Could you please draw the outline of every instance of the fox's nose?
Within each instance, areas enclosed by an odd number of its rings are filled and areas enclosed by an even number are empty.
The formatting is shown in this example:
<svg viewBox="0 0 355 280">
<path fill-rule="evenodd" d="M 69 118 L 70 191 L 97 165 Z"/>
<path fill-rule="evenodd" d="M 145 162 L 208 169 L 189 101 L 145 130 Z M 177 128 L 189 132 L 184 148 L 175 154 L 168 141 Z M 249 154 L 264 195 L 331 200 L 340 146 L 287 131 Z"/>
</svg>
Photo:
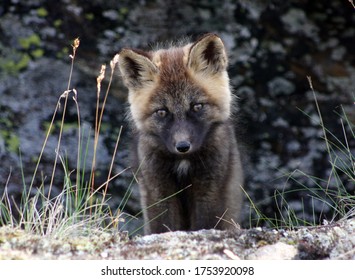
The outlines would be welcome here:
<svg viewBox="0 0 355 280">
<path fill-rule="evenodd" d="M 190 142 L 186 141 L 182 141 L 178 142 L 175 146 L 176 150 L 180 153 L 187 153 L 190 149 L 191 145 Z"/>
</svg>

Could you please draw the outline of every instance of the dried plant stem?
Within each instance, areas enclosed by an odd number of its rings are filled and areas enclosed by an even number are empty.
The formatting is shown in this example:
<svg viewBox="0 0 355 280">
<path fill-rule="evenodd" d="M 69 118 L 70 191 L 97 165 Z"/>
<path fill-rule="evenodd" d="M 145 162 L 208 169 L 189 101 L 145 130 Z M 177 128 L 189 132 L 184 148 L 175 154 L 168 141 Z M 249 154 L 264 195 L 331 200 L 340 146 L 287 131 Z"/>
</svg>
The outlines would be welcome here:
<svg viewBox="0 0 355 280">
<path fill-rule="evenodd" d="M 92 172 L 91 180 L 90 184 L 91 184 L 92 191 L 94 190 L 95 180 L 96 157 L 99 138 L 103 116 L 104 111 L 107 100 L 108 94 L 110 90 L 116 65 L 118 62 L 118 54 L 116 54 L 114 58 L 111 60 L 110 64 L 111 72 L 109 82 L 107 87 L 102 105 L 102 107 L 99 115 L 99 107 L 101 88 L 101 84 L 104 78 L 106 67 L 105 65 L 102 65 L 99 76 L 97 78 L 97 102 L 96 107 L 95 128 L 94 152 L 94 154 L 92 164 Z M 108 181 L 107 180 L 106 189 L 107 190 L 108 185 Z M 112 169 L 112 165 L 110 168 L 110 174 Z M 118 142 L 118 140 L 116 144 L 117 146 Z M 120 138 L 118 135 L 118 139 Z M 114 160 L 114 155 L 113 158 Z"/>
<path fill-rule="evenodd" d="M 118 145 L 120 138 L 122 130 L 122 126 L 121 126 L 119 131 L 115 145 L 114 151 L 112 157 L 109 172 L 107 178 L 103 195 L 103 199 L 105 199 L 107 193 L 108 187 L 109 181 L 110 183 L 110 178 L 111 176 L 114 163 L 115 158 L 117 151 Z"/>
<path fill-rule="evenodd" d="M 74 88 L 73 90 L 74 94 L 73 99 L 76 105 L 77 116 L 78 126 L 78 137 L 77 156 L 77 162 L 76 181 L 76 205 L 78 205 L 78 194 L 80 183 L 80 177 L 81 157 L 81 128 L 80 113 L 78 101 L 77 96 L 77 92 Z"/>
<path fill-rule="evenodd" d="M 106 65 L 102 65 L 101 68 L 99 76 L 97 78 L 97 93 L 96 106 L 95 121 L 94 142 L 94 147 L 92 164 L 91 169 L 91 175 L 89 183 L 89 186 L 91 186 L 91 192 L 94 193 L 95 177 L 96 163 L 97 145 L 98 147 L 99 133 L 100 128 L 99 113 L 100 98 L 101 88 L 101 83 L 104 78 L 106 69 Z"/>
<path fill-rule="evenodd" d="M 116 54 L 110 63 L 111 73 L 108 86 L 106 90 L 106 91 L 102 107 L 100 115 L 99 124 L 99 131 L 100 129 L 100 128 L 102 121 L 104 109 L 107 101 L 108 94 L 110 90 L 113 78 L 114 72 L 116 65 L 118 62 L 118 54 Z M 117 138 L 115 146 L 114 153 L 112 156 L 111 164 L 110 165 L 110 169 L 108 175 L 106 186 L 104 192 L 104 199 L 105 197 L 107 192 L 109 181 L 111 174 L 114 162 L 115 157 L 117 152 L 117 149 L 121 134 L 122 130 L 122 127 L 121 127 Z"/>
<path fill-rule="evenodd" d="M 48 128 L 46 136 L 43 144 L 35 168 L 30 185 L 28 192 L 28 196 L 27 199 L 29 199 L 29 195 L 33 186 L 34 182 L 35 179 L 38 171 L 39 165 L 41 161 L 44 151 L 45 148 L 47 144 L 50 133 L 53 127 L 55 117 L 60 106 L 60 102 L 61 96 L 58 101 L 51 120 L 49 128 Z"/>
<path fill-rule="evenodd" d="M 48 194 L 48 198 L 49 200 L 52 188 L 56 170 L 56 167 L 58 160 L 60 149 L 62 136 L 66 112 L 68 100 L 68 95 L 70 91 L 70 88 L 72 77 L 76 52 L 76 51 L 80 44 L 80 41 L 77 37 L 74 41 L 73 46 L 72 44 L 73 53 L 74 54 L 70 55 L 71 61 L 71 66 L 70 71 L 67 88 L 63 97 L 64 97 L 64 102 L 63 111 L 60 129 L 57 146 L 55 153 L 56 153 L 53 168 L 50 185 Z"/>
</svg>

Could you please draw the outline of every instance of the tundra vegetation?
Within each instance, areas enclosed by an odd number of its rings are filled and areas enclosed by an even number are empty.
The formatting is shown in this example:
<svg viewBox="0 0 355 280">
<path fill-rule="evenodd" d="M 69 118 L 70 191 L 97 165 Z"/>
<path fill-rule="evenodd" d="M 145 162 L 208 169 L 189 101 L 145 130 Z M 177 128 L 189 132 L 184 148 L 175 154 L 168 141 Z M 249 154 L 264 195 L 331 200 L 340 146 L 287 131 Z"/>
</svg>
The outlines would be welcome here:
<svg viewBox="0 0 355 280">
<path fill-rule="evenodd" d="M 2 162 L 0 216 L 0 258 L 249 258 L 260 249 L 281 248 L 279 241 L 296 250 L 297 258 L 354 258 L 354 140 L 354 96 L 350 103 L 348 96 L 353 95 L 352 39 L 354 27 L 348 24 L 353 17 L 354 11 L 348 1 L 314 2 L 270 6 L 258 1 L 225 1 L 220 10 L 196 1 L 188 7 L 194 12 L 194 22 L 191 17 L 181 18 L 187 10 L 182 6 L 172 10 L 164 1 L 156 0 L 151 9 L 130 6 L 131 1 L 124 2 L 117 12 L 102 7 L 103 16 L 98 19 L 98 13 L 91 11 L 88 3 L 62 5 L 61 1 L 48 5 L 36 0 L 20 4 L 27 13 L 25 17 L 5 12 L 7 7 L 14 6 L 15 1 L 1 9 L 0 32 L 8 41 L 0 42 L 0 91 L 0 154 Z M 90 67 L 96 69 L 101 64 L 94 59 L 88 65 L 78 60 L 78 40 L 71 48 L 71 68 L 67 86 L 62 90 L 53 92 L 48 85 L 55 79 L 65 83 L 68 74 L 63 63 L 54 63 L 45 56 L 49 54 L 67 61 L 69 44 L 57 38 L 73 38 L 74 25 L 93 30 L 92 34 L 81 33 L 99 38 L 97 48 L 100 55 L 111 56 L 112 46 L 118 40 L 127 46 L 170 38 L 173 34 L 185 35 L 187 25 L 192 35 L 213 30 L 220 32 L 236 55 L 232 57 L 232 81 L 251 129 L 255 152 L 248 169 L 252 169 L 249 187 L 244 190 L 250 207 L 245 210 L 243 228 L 229 233 L 214 231 L 191 233 L 170 233 L 160 236 L 132 237 L 140 231 L 139 226 L 130 227 L 141 214 L 139 209 L 132 215 L 125 214 L 134 198 L 134 176 L 125 181 L 126 187 L 118 205 L 114 203 L 115 182 L 132 171 L 115 167 L 121 159 L 120 149 L 125 131 L 119 125 L 115 131 L 106 117 L 109 94 L 115 81 L 115 57 L 107 68 L 96 70 L 97 86 L 94 96 L 87 93 L 79 83 L 75 88 L 72 81 L 76 79 L 75 66 L 88 73 Z M 111 160 L 102 164 L 101 159 L 106 155 L 102 145 L 109 135 L 113 140 Z M 189 251 L 185 250 L 188 240 L 206 245 L 204 254 L 197 254 L 192 243 Z M 130 245 L 138 245 L 145 241 L 148 249 L 140 255 L 134 255 Z M 169 24 L 165 26 L 164 21 L 152 21 L 152 16 L 169 14 Z M 161 32 L 142 32 L 142 25 L 154 22 L 153 29 Z M 93 114 L 84 111 L 82 104 L 90 103 L 96 107 Z M 51 106 L 50 118 L 45 117 L 42 108 Z M 98 20 L 106 23 L 107 30 L 98 29 Z M 54 6 L 60 17 L 49 18 Z M 32 131 L 38 127 L 44 128 L 47 133 L 43 134 Z M 130 30 L 126 22 L 137 24 L 139 28 Z M 211 27 L 209 17 L 220 25 Z M 169 255 L 169 246 L 176 249 L 173 255 Z M 91 127 L 86 120 L 93 115 Z M 84 19 L 85 24 L 78 24 L 77 19 Z M 126 232 L 127 228 L 133 239 L 129 240 Z M 307 42 L 302 47 L 294 42 Z M 29 74 L 35 83 L 28 83 Z M 29 102 L 35 107 L 29 112 Z M 12 36 L 17 30 L 21 37 Z M 42 124 L 34 116 L 41 116 Z M 35 31 L 30 28 L 31 24 L 36 26 Z M 179 241 L 176 246 L 169 242 Z"/>
<path fill-rule="evenodd" d="M 0 201 L 0 244 L 3 248 L 0 258 L 69 258 L 79 259 L 84 258 L 98 259 L 113 258 L 190 258 L 194 259 L 209 258 L 235 259 L 290 258 L 306 259 L 329 258 L 353 258 L 355 242 L 354 238 L 344 238 L 344 234 L 352 236 L 355 229 L 355 222 L 353 218 L 355 211 L 355 199 L 343 186 L 339 177 L 344 174 L 355 184 L 355 158 L 349 146 L 349 137 L 355 138 L 354 127 L 345 114 L 340 116 L 344 134 L 344 140 L 336 138 L 324 125 L 311 78 L 308 82 L 314 95 L 319 117 L 318 121 L 323 130 L 323 137 L 329 153 L 329 161 L 333 172 L 323 182 L 337 184 L 336 191 L 318 186 L 333 203 L 328 205 L 334 209 L 334 221 L 324 221 L 324 225 L 303 221 L 290 210 L 287 216 L 282 215 L 281 208 L 288 208 L 288 203 L 281 192 L 275 193 L 275 197 L 281 197 L 280 213 L 281 219 L 265 217 L 245 191 L 246 196 L 250 199 L 251 211 L 255 211 L 259 219 L 266 219 L 274 230 L 258 228 L 243 230 L 235 223 L 235 230 L 228 233 L 221 233 L 215 230 L 173 235 L 177 242 L 171 245 L 177 250 L 172 253 L 167 253 L 168 247 L 161 246 L 161 242 L 169 243 L 171 233 L 161 237 L 155 236 L 147 242 L 151 245 L 138 254 L 132 254 L 124 249 L 131 233 L 124 232 L 121 228 L 124 223 L 129 223 L 134 217 L 123 219 L 122 214 L 126 203 L 130 196 L 129 192 L 118 209 L 113 210 L 109 207 L 107 192 L 108 186 L 120 173 L 112 174 L 113 160 L 110 167 L 106 182 L 97 187 L 95 183 L 95 173 L 97 146 L 106 102 L 118 60 L 118 54 L 111 60 L 109 80 L 104 96 L 100 96 L 107 66 L 103 65 L 97 79 L 97 106 L 94 134 L 94 156 L 89 163 L 86 157 L 89 144 L 84 142 L 82 136 L 85 132 L 81 126 L 80 109 L 77 90 L 71 87 L 72 72 L 77 50 L 80 44 L 79 39 L 75 39 L 72 46 L 71 65 L 67 88 L 59 97 L 54 112 L 52 120 L 49 124 L 40 155 L 34 168 L 33 179 L 29 186 L 23 181 L 22 201 L 18 204 L 7 194 L 7 185 Z M 51 184 L 47 190 L 43 184 L 38 187 L 33 185 L 48 137 L 53 128 L 55 116 L 62 110 L 59 136 L 50 180 L 52 184 L 57 168 L 62 168 L 65 174 L 63 188 L 61 192 L 55 196 L 51 195 Z M 77 110 L 77 169 L 68 170 L 65 154 L 61 153 L 61 136 L 65 127 L 65 114 L 68 102 L 74 102 Z M 208 254 L 202 253 L 191 244 L 191 252 L 181 254 L 181 242 L 187 239 L 201 238 L 199 234 L 204 237 L 200 244 L 214 243 Z M 81 173 L 82 165 L 91 164 L 91 175 L 87 177 Z M 112 158 L 115 157 L 120 138 L 119 133 Z M 318 191 L 314 192 L 314 199 L 323 200 Z M 276 253 L 270 255 L 265 246 L 270 246 Z M 306 242 L 305 238 L 311 234 L 317 235 Z M 345 126 L 349 128 L 351 134 L 347 136 Z M 299 188 L 308 188 L 301 184 Z M 144 242 L 144 238 L 135 242 Z M 156 254 L 151 254 L 152 249 Z M 292 229 L 298 231 L 286 231 Z"/>
</svg>

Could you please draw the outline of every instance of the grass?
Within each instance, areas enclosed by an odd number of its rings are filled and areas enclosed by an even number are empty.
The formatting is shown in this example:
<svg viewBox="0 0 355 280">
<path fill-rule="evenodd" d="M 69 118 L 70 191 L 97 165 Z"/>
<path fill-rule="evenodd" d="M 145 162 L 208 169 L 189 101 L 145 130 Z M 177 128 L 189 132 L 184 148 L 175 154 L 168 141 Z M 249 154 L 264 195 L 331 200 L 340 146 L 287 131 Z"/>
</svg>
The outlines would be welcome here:
<svg viewBox="0 0 355 280">
<path fill-rule="evenodd" d="M 16 203 L 8 194 L 8 182 L 6 183 L 3 195 L 0 199 L 0 226 L 10 225 L 11 227 L 24 229 L 28 233 L 51 237 L 65 237 L 72 234 L 78 235 L 100 230 L 105 231 L 118 229 L 118 225 L 122 224 L 119 230 L 126 230 L 127 225 L 143 213 L 143 209 L 133 217 L 120 211 L 125 208 L 132 193 L 133 184 L 136 179 L 135 173 L 129 186 L 116 211 L 109 207 L 107 195 L 109 183 L 122 173 L 112 174 L 116 154 L 122 130 L 119 130 L 106 181 L 97 188 L 95 180 L 96 163 L 99 139 L 105 107 L 113 78 L 115 68 L 118 62 L 118 54 L 110 62 L 111 73 L 105 95 L 101 99 L 101 89 L 102 83 L 105 78 L 106 66 L 102 65 L 100 72 L 97 78 L 97 90 L 94 132 L 93 155 L 92 161 L 88 163 L 87 157 L 89 150 L 89 139 L 85 144 L 83 136 L 87 133 L 81 126 L 80 110 L 78 101 L 78 93 L 76 89 L 71 87 L 71 83 L 76 53 L 80 43 L 79 39 L 75 39 L 72 46 L 71 66 L 66 90 L 61 94 L 56 105 L 51 121 L 46 127 L 47 131 L 41 151 L 35 166 L 31 182 L 28 187 L 25 181 L 24 169 L 21 165 L 23 186 L 21 203 Z M 76 169 L 70 171 L 66 157 L 61 152 L 62 139 L 66 123 L 65 119 L 70 96 L 75 104 L 77 115 L 77 156 Z M 50 135 L 55 128 L 59 127 L 57 146 L 49 186 L 47 190 L 42 177 L 42 184 L 38 187 L 34 187 L 42 157 Z M 59 162 L 64 174 L 62 191 L 58 195 L 52 196 L 53 187 Z M 185 190 L 189 186 L 146 208 L 148 209 Z M 87 179 L 84 172 L 87 163 L 92 165 L 90 175 Z M 55 121 L 58 113 L 62 108 L 61 122 Z M 129 233 L 133 235 L 144 227 L 143 225 Z"/>
<path fill-rule="evenodd" d="M 91 131 L 85 131 L 81 125 L 80 108 L 78 101 L 78 93 L 75 88 L 71 88 L 71 83 L 76 52 L 81 42 L 77 38 L 72 45 L 71 64 L 67 87 L 58 99 L 51 121 L 48 126 L 41 152 L 36 163 L 30 185 L 26 184 L 22 166 L 23 189 L 21 203 L 16 203 L 8 193 L 8 183 L 12 173 L 9 174 L 8 181 L 5 185 L 5 190 L 0 200 L 0 226 L 8 225 L 13 228 L 20 228 L 29 233 L 58 238 L 73 235 L 84 235 L 97 231 L 117 230 L 122 218 L 121 210 L 125 208 L 131 194 L 131 184 L 116 212 L 109 207 L 107 194 L 109 183 L 122 173 L 112 174 L 114 162 L 122 129 L 119 131 L 107 177 L 106 182 L 97 187 L 95 182 L 96 156 L 98 152 L 98 145 L 105 106 L 118 59 L 117 54 L 110 63 L 111 71 L 107 88 L 102 99 L 101 92 L 102 82 L 105 78 L 106 66 L 103 65 L 97 79 L 97 91 L 94 136 L 93 155 L 92 161 L 88 162 L 89 139 L 85 142 L 85 133 L 90 135 Z M 319 117 L 319 125 L 323 131 L 323 136 L 327 149 L 331 171 L 329 178 L 325 179 L 316 178 L 300 170 L 296 170 L 287 175 L 286 182 L 293 181 L 299 188 L 276 190 L 272 198 L 276 201 L 278 212 L 274 217 L 266 217 L 245 191 L 245 193 L 250 202 L 252 211 L 256 216 L 256 225 L 265 223 L 275 228 L 287 227 L 292 229 L 301 226 L 317 225 L 323 221 L 318 221 L 313 207 L 313 221 L 306 220 L 303 215 L 299 216 L 285 198 L 295 192 L 307 192 L 313 202 L 321 201 L 325 207 L 331 208 L 334 214 L 333 219 L 346 218 L 355 216 L 355 195 L 349 194 L 344 185 L 344 178 L 355 184 L 355 158 L 349 146 L 350 140 L 355 140 L 354 124 L 347 117 L 344 111 L 339 115 L 345 139 L 338 139 L 332 132 L 328 130 L 323 122 L 322 116 L 310 77 L 309 83 L 314 96 Z M 70 170 L 65 155 L 61 152 L 63 131 L 68 102 L 75 102 L 77 117 L 77 161 L 75 170 Z M 60 109 L 63 113 L 60 121 L 57 145 L 49 186 L 45 186 L 43 177 L 41 186 L 35 186 L 35 182 L 38 177 L 40 163 L 50 134 L 56 124 L 55 120 Z M 53 195 L 53 182 L 56 177 L 58 165 L 62 167 L 64 174 L 62 190 L 58 195 Z M 310 188 L 297 179 L 300 175 L 306 177 L 313 182 L 314 187 Z M 91 165 L 91 172 L 89 178 L 84 175 L 87 163 Z M 135 217 L 131 217 L 122 228 L 130 222 Z M 250 222 L 255 224 L 254 220 Z"/>
<path fill-rule="evenodd" d="M 249 223 L 258 225 L 262 224 L 266 224 L 274 228 L 283 228 L 294 229 L 303 226 L 313 226 L 330 223 L 336 220 L 349 218 L 355 216 L 355 194 L 349 193 L 345 185 L 346 181 L 355 186 L 355 156 L 349 145 L 350 141 L 355 141 L 355 124 L 348 118 L 343 106 L 341 114 L 337 113 L 340 119 L 341 126 L 343 133 L 343 138 L 338 137 L 331 131 L 326 126 L 323 121 L 322 115 L 313 86 L 311 78 L 307 77 L 312 92 L 314 97 L 317 113 L 319 117 L 318 123 L 322 130 L 323 138 L 325 144 L 328 157 L 328 162 L 331 171 L 327 179 L 318 178 L 298 169 L 285 175 L 286 179 L 284 190 L 276 190 L 271 199 L 275 201 L 277 210 L 274 217 L 270 217 L 264 214 L 254 202 L 245 190 L 244 191 L 251 205 L 251 209 Z M 303 211 L 302 215 L 296 212 L 286 199 L 286 197 L 293 193 L 306 193 L 312 204 L 311 208 L 312 216 L 312 220 L 305 218 L 306 208 L 302 199 L 301 201 Z M 319 220 L 326 208 L 330 209 L 334 216 L 329 220 Z M 319 202 L 323 205 L 320 214 L 316 212 L 314 204 Z M 307 178 L 313 187 L 307 186 L 297 178 Z M 290 190 L 285 187 L 290 180 L 295 187 Z"/>
<path fill-rule="evenodd" d="M 105 230 L 112 228 L 117 229 L 122 214 L 120 210 L 114 211 L 108 205 L 107 191 L 110 182 L 122 173 L 112 174 L 114 160 L 117 150 L 122 128 L 118 135 L 107 179 L 105 183 L 97 187 L 95 183 L 96 156 L 98 152 L 98 143 L 105 106 L 118 59 L 117 54 L 110 63 L 111 73 L 106 92 L 101 103 L 101 84 L 105 77 L 106 68 L 103 64 L 97 80 L 97 98 L 94 135 L 94 155 L 91 163 L 87 162 L 87 158 L 90 139 L 85 144 L 83 135 L 91 133 L 84 130 L 81 126 L 80 110 L 77 97 L 78 93 L 75 88 L 71 88 L 71 83 L 76 53 L 80 43 L 79 39 L 75 39 L 72 46 L 71 66 L 66 90 L 60 96 L 57 103 L 43 143 L 41 151 L 35 166 L 31 182 L 27 186 L 22 165 L 21 165 L 23 186 L 21 202 L 17 203 L 8 193 L 8 184 L 11 174 L 10 174 L 0 201 L 0 226 L 8 225 L 14 228 L 20 228 L 29 233 L 38 234 L 42 236 L 60 237 L 72 234 L 84 234 L 98 229 Z M 62 151 L 62 143 L 63 131 L 68 104 L 71 100 L 75 103 L 77 115 L 77 161 L 75 170 L 69 170 L 68 163 L 65 155 Z M 35 182 L 38 177 L 40 163 L 57 115 L 60 111 L 62 112 L 55 156 L 49 186 L 45 186 L 42 174 L 42 184 L 36 188 Z M 53 195 L 53 184 L 56 177 L 58 165 L 62 167 L 64 174 L 62 190 L 58 195 Z M 91 172 L 89 178 L 85 177 L 84 171 L 87 164 L 91 165 Z"/>
</svg>

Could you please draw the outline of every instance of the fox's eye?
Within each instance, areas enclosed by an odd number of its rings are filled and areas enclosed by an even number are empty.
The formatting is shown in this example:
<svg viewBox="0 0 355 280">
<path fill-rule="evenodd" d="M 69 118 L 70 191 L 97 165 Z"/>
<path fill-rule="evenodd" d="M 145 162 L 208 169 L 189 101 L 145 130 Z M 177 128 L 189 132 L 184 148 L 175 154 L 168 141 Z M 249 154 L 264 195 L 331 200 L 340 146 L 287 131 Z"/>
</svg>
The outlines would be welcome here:
<svg viewBox="0 0 355 280">
<path fill-rule="evenodd" d="M 194 112 L 198 112 L 203 108 L 203 104 L 202 103 L 198 103 L 193 105 L 193 110 Z"/>
<path fill-rule="evenodd" d="M 167 110 L 163 109 L 160 109 L 155 112 L 158 117 L 162 118 L 166 117 L 167 113 Z"/>
</svg>

